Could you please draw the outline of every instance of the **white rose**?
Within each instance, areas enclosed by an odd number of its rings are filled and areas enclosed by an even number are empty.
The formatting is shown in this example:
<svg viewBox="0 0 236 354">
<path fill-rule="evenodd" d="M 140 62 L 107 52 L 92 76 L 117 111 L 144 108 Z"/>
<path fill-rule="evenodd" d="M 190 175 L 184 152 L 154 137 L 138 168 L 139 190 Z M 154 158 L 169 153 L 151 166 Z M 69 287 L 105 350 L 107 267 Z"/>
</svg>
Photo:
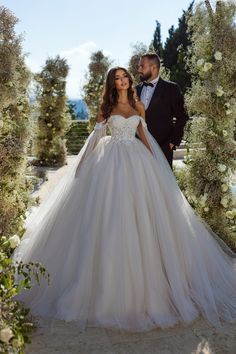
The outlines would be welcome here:
<svg viewBox="0 0 236 354">
<path fill-rule="evenodd" d="M 0 332 L 0 340 L 4 343 L 8 343 L 10 340 L 14 335 L 12 331 L 9 327 L 5 327 L 7 328 L 3 328 Z"/>
<path fill-rule="evenodd" d="M 204 63 L 204 59 L 201 59 L 197 60 L 197 66 L 199 66 L 199 67 L 203 65 Z"/>
<path fill-rule="evenodd" d="M 222 53 L 218 51 L 216 51 L 214 55 L 215 59 L 220 61 L 221 59 L 222 61 Z"/>
<path fill-rule="evenodd" d="M 13 347 L 18 348 L 23 345 L 23 341 L 19 336 L 18 338 L 14 338 L 11 343 Z"/>
<path fill-rule="evenodd" d="M 227 218 L 232 220 L 234 217 L 233 211 L 228 211 L 227 210 L 226 215 Z"/>
<path fill-rule="evenodd" d="M 224 130 L 222 131 L 223 135 L 224 136 L 226 136 L 224 137 L 228 136 L 228 134 L 226 130 Z"/>
<path fill-rule="evenodd" d="M 222 184 L 221 187 L 222 191 L 225 192 L 228 190 L 228 185 L 226 184 Z"/>
<path fill-rule="evenodd" d="M 228 202 L 228 198 L 226 197 L 224 197 L 222 198 L 220 203 L 225 207 L 223 208 L 227 208 Z"/>
<path fill-rule="evenodd" d="M 220 172 L 222 172 L 226 171 L 226 166 L 223 164 L 218 164 L 218 171 Z"/>
<path fill-rule="evenodd" d="M 212 64 L 208 62 L 207 61 L 204 65 L 202 70 L 205 72 L 206 72 L 212 68 Z"/>
<path fill-rule="evenodd" d="M 206 203 L 207 197 L 207 193 L 203 193 L 205 194 L 202 196 L 201 195 L 200 201 L 201 202 L 199 202 L 202 207 L 204 207 Z"/>
<path fill-rule="evenodd" d="M 216 95 L 219 97 L 221 97 L 224 93 L 222 86 L 218 86 L 216 91 Z"/>
<path fill-rule="evenodd" d="M 14 249 L 15 248 L 19 245 L 21 241 L 19 236 L 17 235 L 13 235 L 13 236 L 9 238 L 10 247 Z"/>
</svg>

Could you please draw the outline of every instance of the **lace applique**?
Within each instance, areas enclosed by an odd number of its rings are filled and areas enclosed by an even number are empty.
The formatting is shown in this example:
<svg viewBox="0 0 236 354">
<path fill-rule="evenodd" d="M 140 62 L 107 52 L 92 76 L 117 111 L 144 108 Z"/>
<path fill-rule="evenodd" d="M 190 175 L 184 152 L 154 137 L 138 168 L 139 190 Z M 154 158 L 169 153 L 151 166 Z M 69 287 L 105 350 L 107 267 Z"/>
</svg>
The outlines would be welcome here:
<svg viewBox="0 0 236 354">
<path fill-rule="evenodd" d="M 126 119 L 120 116 L 114 116 L 114 118 L 118 118 L 119 119 L 114 119 L 110 121 L 109 122 L 109 127 L 111 131 L 111 139 L 116 142 L 124 142 L 128 143 L 134 141 L 135 139 L 135 135 L 138 123 L 136 118 L 140 119 L 138 118 L 140 117 L 134 116 L 135 120 L 130 118 Z"/>
</svg>

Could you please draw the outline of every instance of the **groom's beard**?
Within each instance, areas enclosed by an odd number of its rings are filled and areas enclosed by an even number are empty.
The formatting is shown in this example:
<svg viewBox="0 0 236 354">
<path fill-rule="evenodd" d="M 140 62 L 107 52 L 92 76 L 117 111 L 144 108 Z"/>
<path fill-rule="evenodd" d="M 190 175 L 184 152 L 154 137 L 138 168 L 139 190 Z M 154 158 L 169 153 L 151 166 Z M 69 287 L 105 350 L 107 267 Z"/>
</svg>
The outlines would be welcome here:
<svg viewBox="0 0 236 354">
<path fill-rule="evenodd" d="M 147 81 L 151 78 L 152 74 L 150 72 L 145 74 L 140 74 L 140 79 L 142 82 Z"/>
</svg>

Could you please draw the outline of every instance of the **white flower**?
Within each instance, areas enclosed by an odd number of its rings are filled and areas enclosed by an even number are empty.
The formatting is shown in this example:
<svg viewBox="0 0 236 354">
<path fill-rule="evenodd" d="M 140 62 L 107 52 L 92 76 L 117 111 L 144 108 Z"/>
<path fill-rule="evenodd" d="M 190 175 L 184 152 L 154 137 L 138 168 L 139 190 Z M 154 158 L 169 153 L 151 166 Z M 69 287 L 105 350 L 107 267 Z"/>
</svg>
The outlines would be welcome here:
<svg viewBox="0 0 236 354">
<path fill-rule="evenodd" d="M 224 105 L 228 108 L 230 107 L 230 103 L 228 102 L 227 101 Z"/>
<path fill-rule="evenodd" d="M 228 204 L 228 197 L 226 196 L 227 197 L 223 197 L 220 202 L 224 207 L 225 208 L 227 208 Z"/>
<path fill-rule="evenodd" d="M 222 132 L 224 137 L 228 136 L 228 134 L 226 130 L 223 130 Z"/>
<path fill-rule="evenodd" d="M 3 328 L 0 332 L 0 340 L 4 343 L 8 343 L 10 340 L 14 335 L 12 331 L 9 327 L 5 327 L 7 328 Z"/>
<path fill-rule="evenodd" d="M 202 70 L 205 72 L 206 72 L 212 68 L 212 64 L 208 62 L 207 61 L 204 65 Z"/>
<path fill-rule="evenodd" d="M 226 109 L 226 115 L 228 115 L 232 114 L 232 110 L 228 109 L 227 111 Z"/>
<path fill-rule="evenodd" d="M 52 123 L 47 123 L 48 128 L 49 127 L 52 127 Z"/>
<path fill-rule="evenodd" d="M 218 51 L 216 51 L 214 55 L 215 59 L 220 61 L 221 59 L 222 61 L 222 53 Z"/>
<path fill-rule="evenodd" d="M 200 198 L 199 204 L 203 207 L 205 206 L 207 199 L 207 195 L 209 194 L 205 193 L 204 192 L 204 196 L 203 194 Z"/>
<path fill-rule="evenodd" d="M 205 207 L 204 210 L 206 212 L 210 211 L 209 210 L 209 207 Z"/>
<path fill-rule="evenodd" d="M 13 236 L 9 238 L 10 247 L 14 249 L 16 247 L 20 244 L 21 241 L 19 236 L 17 235 L 13 235 Z"/>
<path fill-rule="evenodd" d="M 221 186 L 222 191 L 225 192 L 227 191 L 229 187 L 228 186 L 227 184 L 223 183 Z"/>
<path fill-rule="evenodd" d="M 227 167 L 223 164 L 218 164 L 218 170 L 219 172 L 223 172 L 227 170 L 226 169 Z"/>
<path fill-rule="evenodd" d="M 234 214 L 232 210 L 226 212 L 226 216 L 227 218 L 232 220 L 234 218 Z"/>
<path fill-rule="evenodd" d="M 221 97 L 224 93 L 222 86 L 217 86 L 216 95 L 219 97 Z"/>
<path fill-rule="evenodd" d="M 199 67 L 203 65 L 204 63 L 204 59 L 200 59 L 198 60 L 197 61 L 197 66 Z"/>
</svg>

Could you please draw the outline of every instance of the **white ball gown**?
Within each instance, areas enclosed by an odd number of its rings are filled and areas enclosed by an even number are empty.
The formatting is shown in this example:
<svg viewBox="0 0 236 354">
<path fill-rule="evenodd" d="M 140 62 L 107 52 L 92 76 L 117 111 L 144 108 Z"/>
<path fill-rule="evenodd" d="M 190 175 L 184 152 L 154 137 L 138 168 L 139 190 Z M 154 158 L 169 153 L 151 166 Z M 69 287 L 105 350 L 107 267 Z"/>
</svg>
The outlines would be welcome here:
<svg viewBox="0 0 236 354">
<path fill-rule="evenodd" d="M 144 119 L 137 114 L 127 118 L 120 115 L 111 115 L 106 123 L 97 123 L 94 130 L 89 136 L 71 169 L 55 188 L 46 201 L 42 204 L 34 218 L 28 224 L 26 233 L 13 255 L 14 259 L 20 261 L 38 261 L 44 264 L 51 277 L 50 286 L 43 279 L 40 287 L 36 284 L 31 290 L 25 290 L 18 298 L 36 315 L 73 321 L 82 329 L 88 326 L 97 326 L 135 331 L 144 331 L 157 327 L 166 328 L 180 322 L 186 326 L 201 315 L 215 326 L 221 326 L 223 321 L 234 322 L 236 318 L 236 256 L 196 214 L 189 204 L 179 188 L 175 177 L 160 147 L 148 131 Z M 140 122 L 152 150 L 152 154 L 147 148 L 135 135 Z M 107 124 L 110 128 L 111 136 L 105 134 Z"/>
</svg>

